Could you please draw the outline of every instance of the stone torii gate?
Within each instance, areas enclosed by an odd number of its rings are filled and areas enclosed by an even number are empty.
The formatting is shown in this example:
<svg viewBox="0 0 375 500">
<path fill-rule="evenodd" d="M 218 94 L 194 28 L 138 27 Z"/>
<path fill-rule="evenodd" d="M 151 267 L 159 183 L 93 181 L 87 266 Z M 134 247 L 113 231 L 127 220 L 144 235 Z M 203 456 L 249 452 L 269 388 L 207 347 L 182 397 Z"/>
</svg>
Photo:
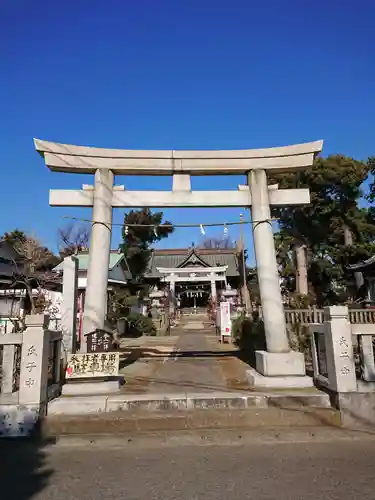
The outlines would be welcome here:
<svg viewBox="0 0 375 500">
<path fill-rule="evenodd" d="M 92 227 L 83 328 L 84 334 L 104 326 L 106 311 L 106 296 L 112 223 L 112 207 L 125 208 L 138 207 L 167 208 L 171 207 L 251 207 L 256 262 L 267 347 L 267 352 L 259 350 L 256 354 L 257 372 L 253 383 L 265 385 L 303 386 L 306 382 L 303 354 L 290 351 L 280 288 L 270 211 L 270 206 L 285 206 L 306 204 L 310 202 L 309 189 L 278 189 L 277 185 L 267 186 L 267 171 L 274 173 L 291 172 L 311 166 L 316 154 L 322 150 L 323 141 L 273 148 L 249 150 L 190 151 L 160 150 L 121 150 L 69 145 L 34 139 L 35 148 L 44 158 L 46 166 L 53 171 L 95 174 L 94 186 L 84 185 L 81 190 L 50 190 L 50 206 L 92 207 Z M 127 191 L 124 186 L 114 186 L 115 175 L 173 175 L 173 191 Z M 229 191 L 191 191 L 190 175 L 247 174 L 248 184 Z"/>
</svg>

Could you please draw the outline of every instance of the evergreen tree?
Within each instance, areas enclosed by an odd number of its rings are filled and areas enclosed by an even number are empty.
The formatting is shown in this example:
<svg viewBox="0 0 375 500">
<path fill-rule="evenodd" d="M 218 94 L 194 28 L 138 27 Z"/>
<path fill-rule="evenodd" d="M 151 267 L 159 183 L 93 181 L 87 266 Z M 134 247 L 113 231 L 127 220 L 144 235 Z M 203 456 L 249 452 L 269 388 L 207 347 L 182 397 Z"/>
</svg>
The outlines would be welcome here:
<svg viewBox="0 0 375 500">
<path fill-rule="evenodd" d="M 334 303 L 340 300 L 340 294 L 345 289 L 351 289 L 353 285 L 353 276 L 345 271 L 347 265 L 369 257 L 374 253 L 375 225 L 370 208 L 361 208 L 358 203 L 363 195 L 362 187 L 370 172 L 369 161 L 367 163 L 340 155 L 326 157 L 318 157 L 311 168 L 300 172 L 275 176 L 269 181 L 278 183 L 280 188 L 310 188 L 311 202 L 308 206 L 275 209 L 275 214 L 279 219 L 280 228 L 279 243 L 279 259 L 284 272 L 290 278 L 292 261 L 296 267 L 295 258 L 280 259 L 280 255 L 288 254 L 299 245 L 304 245 L 307 250 L 308 277 L 311 289 L 321 305 L 325 303 Z M 295 276 L 301 274 L 294 269 Z"/>
<path fill-rule="evenodd" d="M 151 245 L 167 237 L 172 233 L 174 229 L 169 221 L 162 222 L 163 216 L 163 212 L 152 212 L 149 208 L 145 208 L 138 210 L 130 210 L 124 217 L 124 223 L 122 231 L 123 243 L 119 246 L 126 258 L 134 280 L 141 280 L 146 270 L 151 254 Z"/>
</svg>

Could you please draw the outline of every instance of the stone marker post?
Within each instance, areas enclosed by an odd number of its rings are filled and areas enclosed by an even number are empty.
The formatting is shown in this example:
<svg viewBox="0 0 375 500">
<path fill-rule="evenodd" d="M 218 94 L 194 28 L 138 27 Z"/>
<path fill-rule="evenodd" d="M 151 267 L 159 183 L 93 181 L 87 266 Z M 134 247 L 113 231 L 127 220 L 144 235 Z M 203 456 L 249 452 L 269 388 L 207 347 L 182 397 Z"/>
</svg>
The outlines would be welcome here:
<svg viewBox="0 0 375 500">
<path fill-rule="evenodd" d="M 175 311 L 175 286 L 174 275 L 172 273 L 171 277 L 171 280 L 169 285 L 170 289 L 169 294 L 169 314 L 173 315 Z"/>
<path fill-rule="evenodd" d="M 367 382 L 375 382 L 375 363 L 374 356 L 373 339 L 372 335 L 362 335 L 360 339 L 360 344 L 361 354 L 363 362 L 363 379 Z"/>
<path fill-rule="evenodd" d="M 14 368 L 15 361 L 16 345 L 12 344 L 4 344 L 2 353 L 1 380 L 1 394 L 12 394 L 13 390 Z"/>
<path fill-rule="evenodd" d="M 325 341 L 327 361 L 327 370 L 330 389 L 336 392 L 355 392 L 357 387 L 353 349 L 351 327 L 349 320 L 348 308 L 345 306 L 330 306 L 324 308 Z"/>
<path fill-rule="evenodd" d="M 42 315 L 31 315 L 26 317 L 26 328 L 23 338 L 20 377 L 19 404 L 27 407 L 32 408 L 41 413 L 45 412 L 47 400 L 48 367 L 49 349 L 49 334 L 44 330 L 47 328 L 49 317 Z"/>
<path fill-rule="evenodd" d="M 78 261 L 77 257 L 69 256 L 64 259 L 63 267 L 63 302 L 61 308 L 61 319 L 63 339 L 62 338 L 63 347 L 66 353 L 72 353 L 76 352 L 77 335 L 76 331 L 77 321 L 77 298 L 78 276 Z"/>
</svg>

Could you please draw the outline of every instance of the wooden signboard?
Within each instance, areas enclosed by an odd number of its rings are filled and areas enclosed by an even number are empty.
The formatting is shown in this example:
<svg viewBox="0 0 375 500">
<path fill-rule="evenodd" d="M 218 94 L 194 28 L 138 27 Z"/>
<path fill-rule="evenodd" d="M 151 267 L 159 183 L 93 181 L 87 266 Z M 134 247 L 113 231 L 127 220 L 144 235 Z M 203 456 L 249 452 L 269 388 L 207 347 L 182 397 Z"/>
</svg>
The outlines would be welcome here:
<svg viewBox="0 0 375 500">
<path fill-rule="evenodd" d="M 87 339 L 87 353 L 95 353 L 110 352 L 116 349 L 114 342 L 113 334 L 104 330 L 98 329 L 94 331 L 85 335 Z"/>
</svg>

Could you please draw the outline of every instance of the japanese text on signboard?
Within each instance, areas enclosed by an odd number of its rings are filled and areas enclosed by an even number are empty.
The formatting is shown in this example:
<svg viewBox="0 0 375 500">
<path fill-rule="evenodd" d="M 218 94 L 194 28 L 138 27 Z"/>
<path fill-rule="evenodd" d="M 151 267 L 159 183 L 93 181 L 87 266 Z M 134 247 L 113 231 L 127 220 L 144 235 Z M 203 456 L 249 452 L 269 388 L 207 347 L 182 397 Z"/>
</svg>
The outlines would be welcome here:
<svg viewBox="0 0 375 500">
<path fill-rule="evenodd" d="M 118 374 L 119 364 L 119 353 L 110 352 L 108 353 L 103 353 L 97 354 L 93 353 L 83 354 L 70 354 L 68 357 L 68 362 L 66 372 L 66 378 L 86 378 L 115 376 Z"/>
</svg>

